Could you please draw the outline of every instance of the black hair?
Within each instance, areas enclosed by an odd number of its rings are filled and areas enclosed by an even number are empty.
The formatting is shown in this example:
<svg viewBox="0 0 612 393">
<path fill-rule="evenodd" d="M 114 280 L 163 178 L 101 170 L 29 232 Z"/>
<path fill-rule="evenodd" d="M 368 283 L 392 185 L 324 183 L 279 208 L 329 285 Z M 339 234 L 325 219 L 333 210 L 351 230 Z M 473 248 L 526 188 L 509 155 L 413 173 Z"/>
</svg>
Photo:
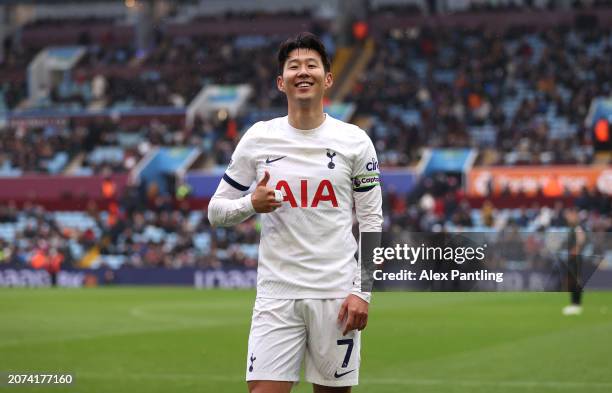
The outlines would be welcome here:
<svg viewBox="0 0 612 393">
<path fill-rule="evenodd" d="M 326 73 L 331 71 L 331 66 L 329 58 L 324 45 L 317 36 L 309 32 L 303 32 L 293 37 L 289 38 L 280 45 L 278 52 L 278 69 L 279 75 L 282 75 L 285 63 L 291 51 L 300 48 L 310 49 L 316 51 L 320 56 Z"/>
</svg>

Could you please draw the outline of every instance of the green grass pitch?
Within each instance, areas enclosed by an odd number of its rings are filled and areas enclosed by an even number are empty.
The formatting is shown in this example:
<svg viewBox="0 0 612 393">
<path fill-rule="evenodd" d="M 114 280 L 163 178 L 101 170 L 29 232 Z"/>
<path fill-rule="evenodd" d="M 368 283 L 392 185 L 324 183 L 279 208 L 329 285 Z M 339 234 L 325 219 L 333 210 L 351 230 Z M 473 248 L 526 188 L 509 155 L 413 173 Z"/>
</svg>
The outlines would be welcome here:
<svg viewBox="0 0 612 393">
<path fill-rule="evenodd" d="M 247 339 L 254 291 L 201 291 L 184 288 L 105 288 L 101 289 L 0 289 L 0 372 L 69 372 L 75 375 L 75 385 L 62 387 L 0 386 L 0 391 L 15 392 L 135 393 L 246 392 L 244 378 Z M 564 317 L 560 311 L 570 298 L 566 293 L 376 293 L 370 312 L 369 325 L 363 336 L 361 383 L 354 391 L 380 393 L 403 392 L 518 392 L 612 392 L 612 292 L 586 292 L 585 310 L 582 316 Z M 300 383 L 294 392 L 311 392 L 309 384 Z"/>
</svg>

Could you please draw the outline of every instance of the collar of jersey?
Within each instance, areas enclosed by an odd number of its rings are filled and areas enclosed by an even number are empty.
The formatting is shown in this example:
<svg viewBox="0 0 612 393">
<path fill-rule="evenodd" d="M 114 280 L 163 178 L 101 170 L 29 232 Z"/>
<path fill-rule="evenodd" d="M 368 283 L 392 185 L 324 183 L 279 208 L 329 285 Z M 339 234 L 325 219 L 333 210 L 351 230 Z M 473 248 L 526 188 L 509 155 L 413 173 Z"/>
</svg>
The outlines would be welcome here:
<svg viewBox="0 0 612 393">
<path fill-rule="evenodd" d="M 324 113 L 325 117 L 324 121 L 321 124 L 321 125 L 313 129 L 299 129 L 292 126 L 291 125 L 288 120 L 288 116 L 285 116 L 285 123 L 289 130 L 297 132 L 303 134 L 310 134 L 318 131 L 322 129 L 328 122 L 330 118 L 330 116 L 326 113 Z"/>
</svg>

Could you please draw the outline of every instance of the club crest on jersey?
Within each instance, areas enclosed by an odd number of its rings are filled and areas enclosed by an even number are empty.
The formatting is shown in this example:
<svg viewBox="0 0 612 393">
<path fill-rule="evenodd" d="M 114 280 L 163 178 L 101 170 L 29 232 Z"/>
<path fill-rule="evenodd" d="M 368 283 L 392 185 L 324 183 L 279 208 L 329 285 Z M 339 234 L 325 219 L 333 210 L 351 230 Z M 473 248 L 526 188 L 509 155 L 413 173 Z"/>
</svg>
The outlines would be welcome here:
<svg viewBox="0 0 612 393">
<path fill-rule="evenodd" d="M 335 162 L 334 164 L 333 159 L 336 155 L 336 152 L 334 152 L 330 149 L 327 149 L 327 156 L 330 160 L 330 162 L 328 164 L 328 168 L 330 169 L 334 169 L 335 167 Z"/>
</svg>

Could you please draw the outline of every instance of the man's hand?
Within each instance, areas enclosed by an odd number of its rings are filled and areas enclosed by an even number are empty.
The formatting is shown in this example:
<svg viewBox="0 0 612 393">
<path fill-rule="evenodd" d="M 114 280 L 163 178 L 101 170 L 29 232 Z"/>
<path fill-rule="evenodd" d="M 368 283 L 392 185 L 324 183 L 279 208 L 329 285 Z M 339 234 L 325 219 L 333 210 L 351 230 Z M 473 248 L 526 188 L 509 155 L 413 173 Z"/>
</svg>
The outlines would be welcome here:
<svg viewBox="0 0 612 393">
<path fill-rule="evenodd" d="M 276 201 L 274 189 L 266 186 L 270 178 L 270 175 L 268 171 L 266 171 L 264 176 L 259 182 L 256 187 L 255 191 L 251 195 L 251 200 L 254 208 L 257 213 L 269 213 L 273 211 L 282 205 L 282 202 Z"/>
<path fill-rule="evenodd" d="M 338 323 L 340 324 L 344 323 L 343 331 L 343 335 L 345 335 L 350 331 L 355 329 L 362 330 L 366 327 L 368 318 L 368 310 L 369 304 L 358 296 L 351 294 L 344 300 L 338 315 Z"/>
</svg>

